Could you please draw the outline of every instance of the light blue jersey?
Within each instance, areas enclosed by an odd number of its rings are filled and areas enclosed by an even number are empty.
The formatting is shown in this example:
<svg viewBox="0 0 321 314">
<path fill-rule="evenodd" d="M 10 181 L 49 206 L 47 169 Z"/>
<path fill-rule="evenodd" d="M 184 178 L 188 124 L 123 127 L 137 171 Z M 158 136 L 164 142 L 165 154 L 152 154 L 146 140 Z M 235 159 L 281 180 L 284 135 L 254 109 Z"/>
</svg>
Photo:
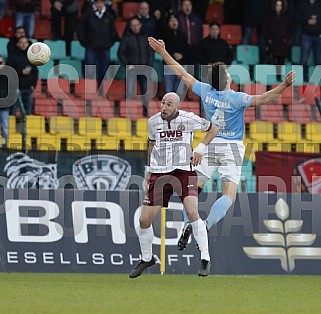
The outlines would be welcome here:
<svg viewBox="0 0 321 314">
<path fill-rule="evenodd" d="M 209 84 L 196 81 L 192 89 L 194 93 L 201 97 L 202 103 L 206 113 L 206 119 L 210 121 L 220 129 L 219 133 L 215 136 L 229 140 L 243 140 L 244 124 L 244 109 L 249 107 L 253 96 L 240 92 L 236 92 L 232 90 L 218 91 Z"/>
</svg>

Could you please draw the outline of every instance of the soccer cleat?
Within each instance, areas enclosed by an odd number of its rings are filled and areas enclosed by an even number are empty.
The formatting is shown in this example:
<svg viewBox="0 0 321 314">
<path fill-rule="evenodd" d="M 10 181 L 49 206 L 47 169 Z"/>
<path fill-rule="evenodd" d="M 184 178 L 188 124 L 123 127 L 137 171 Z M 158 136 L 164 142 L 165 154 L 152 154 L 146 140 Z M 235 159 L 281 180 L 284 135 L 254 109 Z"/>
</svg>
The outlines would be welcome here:
<svg viewBox="0 0 321 314">
<path fill-rule="evenodd" d="M 204 277 L 209 275 L 210 270 L 211 266 L 211 265 L 210 261 L 208 261 L 204 259 L 202 259 L 201 262 L 200 267 L 198 272 L 198 276 Z"/>
<path fill-rule="evenodd" d="M 156 262 L 156 260 L 154 256 L 152 256 L 152 259 L 148 262 L 144 262 L 146 261 L 140 260 L 140 261 L 134 269 L 130 272 L 129 277 L 131 278 L 135 278 L 141 275 L 145 269 L 155 264 Z"/>
<path fill-rule="evenodd" d="M 192 233 L 192 225 L 188 223 L 187 223 L 183 229 L 177 245 L 178 246 L 178 250 L 182 251 L 183 250 L 186 248 L 190 237 Z"/>
</svg>

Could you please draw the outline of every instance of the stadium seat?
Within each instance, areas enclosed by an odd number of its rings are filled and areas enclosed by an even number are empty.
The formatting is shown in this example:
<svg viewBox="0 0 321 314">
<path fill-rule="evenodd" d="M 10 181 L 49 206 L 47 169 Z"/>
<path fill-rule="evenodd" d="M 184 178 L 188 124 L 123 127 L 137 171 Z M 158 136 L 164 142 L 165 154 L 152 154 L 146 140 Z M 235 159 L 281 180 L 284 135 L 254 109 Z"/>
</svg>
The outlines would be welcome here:
<svg viewBox="0 0 321 314">
<path fill-rule="evenodd" d="M 40 115 L 46 117 L 44 118 L 49 118 L 57 115 L 58 111 L 58 104 L 56 99 L 50 98 L 35 98 L 34 101 L 34 111 L 36 115 Z"/>
<path fill-rule="evenodd" d="M 51 20 L 43 18 L 40 18 L 36 17 L 35 20 L 35 26 L 34 37 L 38 39 L 38 40 L 47 39 L 47 40 L 52 38 L 51 25 Z"/>
<path fill-rule="evenodd" d="M 255 65 L 259 63 L 259 50 L 258 46 L 252 45 L 238 45 L 236 49 L 236 56 L 237 62 L 248 65 Z"/>
<path fill-rule="evenodd" d="M 114 103 L 113 101 L 109 101 L 105 99 L 100 100 L 96 99 L 98 100 L 91 100 L 91 115 L 94 117 L 98 117 L 102 119 L 107 120 L 111 118 L 115 117 L 114 107 Z"/>
<path fill-rule="evenodd" d="M 78 81 L 81 77 L 82 79 L 82 62 L 79 60 L 65 59 L 61 59 L 59 62 L 59 77 L 64 77 L 68 79 L 70 81 Z"/>
<path fill-rule="evenodd" d="M 241 44 L 242 40 L 242 27 L 239 25 L 234 25 L 224 24 L 222 25 L 221 26 L 221 38 L 225 40 L 231 45 L 237 45 Z"/>
<path fill-rule="evenodd" d="M 136 122 L 136 136 L 146 139 L 148 138 L 148 119 L 146 118 L 138 118 Z"/>
<path fill-rule="evenodd" d="M 35 139 L 31 137 L 27 136 L 26 141 L 27 139 L 27 145 L 31 147 L 32 149 L 35 148 L 36 150 L 47 151 L 60 151 L 61 149 L 61 144 L 60 139 L 55 136 L 45 133 L 47 134 L 42 134 L 38 137 Z"/>
<path fill-rule="evenodd" d="M 126 90 L 125 81 L 123 80 L 104 80 L 103 83 L 103 95 L 106 95 L 106 98 L 109 100 L 124 100 L 125 98 Z"/>
<path fill-rule="evenodd" d="M 51 51 L 51 58 L 55 60 L 65 59 L 66 57 L 66 42 L 63 40 L 46 40 L 48 39 L 44 40 L 44 43 L 48 45 Z"/>
<path fill-rule="evenodd" d="M 303 68 L 302 65 L 282 65 L 281 68 L 281 80 L 284 80 L 285 76 L 288 72 L 292 70 L 296 72 L 295 82 L 294 80 L 293 85 L 294 86 L 300 86 L 304 84 Z"/>
<path fill-rule="evenodd" d="M 209 4 L 207 8 L 205 21 L 210 24 L 210 23 L 215 22 L 219 24 L 223 24 L 224 20 L 224 8 L 222 4 L 216 4 L 213 3 Z"/>
<path fill-rule="evenodd" d="M 160 112 L 161 102 L 159 101 L 150 101 L 148 105 L 148 117 L 150 117 Z"/>
<path fill-rule="evenodd" d="M 124 20 L 127 20 L 131 18 L 137 14 L 138 10 L 139 3 L 137 2 L 123 2 L 122 7 L 122 16 Z"/>
<path fill-rule="evenodd" d="M 290 86 L 275 100 L 274 101 L 275 104 L 281 104 L 279 105 L 285 104 L 290 105 L 295 102 L 298 102 L 299 100 L 298 92 L 298 88 L 293 86 Z M 271 86 L 271 90 L 272 89 L 278 86 L 278 84 L 274 84 Z"/>
<path fill-rule="evenodd" d="M 303 85 L 298 87 L 298 99 L 302 102 L 315 105 L 315 98 L 317 97 L 321 97 L 321 89 L 319 85 L 313 84 L 309 84 L 307 85 Z"/>
<path fill-rule="evenodd" d="M 260 95 L 266 92 L 267 90 L 267 88 L 265 84 L 254 83 L 250 83 L 248 84 L 244 84 L 242 89 L 244 93 L 246 93 L 250 95 Z"/>
<path fill-rule="evenodd" d="M 301 132 L 301 127 L 299 123 L 295 122 L 289 122 L 286 121 L 278 123 L 278 131 L 277 138 L 281 141 L 289 143 L 295 143 L 301 141 L 302 141 Z"/>
<path fill-rule="evenodd" d="M 185 101 L 181 103 L 181 107 L 180 109 L 188 112 L 192 112 L 199 116 L 200 116 L 200 103 L 196 101 Z"/>
<path fill-rule="evenodd" d="M 50 134 L 54 135 L 59 138 L 66 138 L 73 134 L 74 134 L 74 121 L 72 118 L 65 116 L 54 116 L 49 118 L 49 126 Z"/>
<path fill-rule="evenodd" d="M 107 134 L 116 138 L 120 140 L 126 140 L 131 138 L 132 137 L 132 133 L 131 129 L 132 127 L 131 120 L 127 118 L 112 118 L 107 121 Z"/>
<path fill-rule="evenodd" d="M 9 39 L 5 37 L 0 37 L 0 55 L 4 57 L 3 58 L 7 59 L 8 55 L 7 49 L 7 45 L 9 41 Z"/>
<path fill-rule="evenodd" d="M 208 35 L 209 37 L 209 24 L 203 24 L 203 38 L 207 37 Z"/>
<path fill-rule="evenodd" d="M 43 80 L 39 79 L 38 78 L 36 86 L 33 91 L 33 97 L 36 98 L 46 98 L 47 96 L 46 92 L 45 91 L 44 89 L 43 91 L 42 81 Z"/>
<path fill-rule="evenodd" d="M 263 143 L 256 142 L 250 139 L 248 139 L 244 138 L 243 141 L 245 146 L 245 150 L 244 159 L 250 160 L 254 163 L 256 158 L 255 153 L 258 151 L 262 151 L 263 149 Z"/>
<path fill-rule="evenodd" d="M 70 97 L 70 84 L 68 79 L 60 78 L 49 78 L 47 81 L 47 94 L 57 100 L 60 99 L 69 99 Z"/>
<path fill-rule="evenodd" d="M 310 122 L 313 120 L 312 115 L 311 105 L 310 104 L 300 103 L 294 103 L 290 106 L 288 106 L 288 112 L 289 120 L 295 122 L 302 124 L 305 124 Z"/>
<path fill-rule="evenodd" d="M 250 123 L 249 134 L 251 139 L 257 142 L 261 143 L 265 143 L 269 142 L 274 141 L 273 130 L 273 124 L 272 122 L 264 121 L 254 121 Z"/>
<path fill-rule="evenodd" d="M 40 13 L 43 18 L 51 19 L 51 1 L 49 0 L 41 0 L 40 3 Z"/>
<path fill-rule="evenodd" d="M 7 148 L 10 149 L 17 150 L 21 150 L 22 148 L 22 135 L 20 133 L 16 133 L 12 134 L 9 133 L 8 135 L 7 142 Z"/>
<path fill-rule="evenodd" d="M 276 140 L 273 142 L 268 143 L 267 148 L 268 151 L 275 152 L 291 152 L 292 150 L 292 144 L 288 142 L 284 142 Z"/>
<path fill-rule="evenodd" d="M 132 120 L 136 120 L 143 117 L 143 106 L 141 101 L 137 100 L 123 100 L 121 101 L 120 102 L 120 117 L 127 118 L 128 118 Z"/>
<path fill-rule="evenodd" d="M 96 142 L 96 148 L 99 150 L 119 150 L 120 146 L 119 141 L 117 138 L 110 136 L 106 135 L 102 135 Z"/>
<path fill-rule="evenodd" d="M 66 140 L 66 147 L 67 151 L 88 151 L 92 149 L 92 142 L 88 139 L 80 135 L 74 134 L 73 135 L 69 135 Z"/>
<path fill-rule="evenodd" d="M 85 49 L 80 43 L 78 40 L 73 40 L 71 43 L 71 58 L 72 58 L 83 61 L 85 56 Z"/>
<path fill-rule="evenodd" d="M 278 123 L 286 120 L 288 119 L 284 117 L 283 106 L 282 104 L 263 104 L 265 105 L 261 105 L 258 107 L 260 114 L 260 120 L 264 121 L 268 121 L 272 123 Z"/>
<path fill-rule="evenodd" d="M 291 63 L 294 64 L 300 64 L 301 48 L 300 46 L 292 46 L 291 51 Z M 314 65 L 314 60 L 312 50 L 311 52 L 308 59 L 308 65 Z"/>
<path fill-rule="evenodd" d="M 41 66 L 38 67 L 38 78 L 41 79 L 46 80 L 49 78 L 58 77 L 59 73 L 55 71 L 59 69 L 55 67 L 54 66 L 54 62 L 53 60 L 49 60 L 45 65 Z"/>
<path fill-rule="evenodd" d="M 74 88 L 75 86 L 75 96 L 80 98 L 89 100 L 90 99 L 101 99 L 101 98 L 98 94 L 98 84 L 96 79 L 87 79 L 83 78 L 76 82 Z"/>
<path fill-rule="evenodd" d="M 228 67 L 228 71 L 232 77 L 233 83 L 240 85 L 250 84 L 251 83 L 251 79 L 249 71 L 249 67 L 247 65 L 233 64 Z"/>
<path fill-rule="evenodd" d="M 113 46 L 111 47 L 110 52 L 110 61 L 116 64 L 120 64 L 120 62 L 118 58 L 118 55 L 117 55 L 120 43 L 119 42 L 115 42 Z"/>
<path fill-rule="evenodd" d="M 266 85 L 271 85 L 279 83 L 278 79 L 277 78 L 276 66 L 274 65 L 263 64 L 259 64 L 255 66 L 254 67 L 254 82 Z"/>
<path fill-rule="evenodd" d="M 306 141 L 303 141 L 296 144 L 296 150 L 297 152 L 308 153 L 320 153 L 320 141 L 319 143 Z"/>
<path fill-rule="evenodd" d="M 38 137 L 40 134 L 45 133 L 45 119 L 43 116 L 37 115 L 28 115 L 26 118 L 26 132 L 28 136 Z"/>
<path fill-rule="evenodd" d="M 244 122 L 246 123 L 250 123 L 256 120 L 256 109 L 255 107 L 251 107 L 244 110 Z"/>
<path fill-rule="evenodd" d="M 9 124 L 8 133 L 10 134 L 14 134 L 18 133 L 16 131 L 16 116 L 10 115 L 9 118 Z"/>
<path fill-rule="evenodd" d="M 306 133 L 306 139 L 311 142 L 321 143 L 321 123 L 315 122 L 310 122 L 306 124 L 306 130 L 305 135 Z"/>
<path fill-rule="evenodd" d="M 309 84 L 321 85 L 321 65 L 317 65 L 315 66 L 309 66 L 308 72 L 309 74 Z"/>
<path fill-rule="evenodd" d="M 63 114 L 70 117 L 74 119 L 78 119 L 81 117 L 87 116 L 86 115 L 86 102 L 83 100 L 68 99 L 64 99 L 62 103 L 63 107 Z"/>
<path fill-rule="evenodd" d="M 102 121 L 100 118 L 94 117 L 81 117 L 79 118 L 78 127 L 78 134 L 90 139 L 96 139 L 102 136 Z"/>
<path fill-rule="evenodd" d="M 122 38 L 127 23 L 124 21 L 116 21 L 115 24 L 116 29 L 119 37 Z"/>
<path fill-rule="evenodd" d="M 15 29 L 14 22 L 14 17 L 12 16 L 5 16 L 0 19 L 0 35 L 5 37 L 10 38 L 14 35 L 14 27 Z"/>
<path fill-rule="evenodd" d="M 126 150 L 145 151 L 147 150 L 148 142 L 146 138 L 136 137 L 138 136 L 133 136 L 129 139 L 126 139 L 124 142 L 124 149 Z"/>
</svg>

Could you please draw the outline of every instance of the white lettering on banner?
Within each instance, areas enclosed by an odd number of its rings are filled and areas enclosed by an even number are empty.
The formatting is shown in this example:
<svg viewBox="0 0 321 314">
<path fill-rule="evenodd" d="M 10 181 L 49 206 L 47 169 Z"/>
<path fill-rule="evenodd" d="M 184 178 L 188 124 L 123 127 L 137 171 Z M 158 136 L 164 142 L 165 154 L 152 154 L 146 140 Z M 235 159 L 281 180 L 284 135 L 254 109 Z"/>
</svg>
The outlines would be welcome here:
<svg viewBox="0 0 321 314">
<path fill-rule="evenodd" d="M 170 221 L 166 220 L 166 228 L 176 230 L 176 235 L 178 235 L 174 238 L 166 239 L 165 242 L 166 245 L 176 246 L 182 230 L 184 226 L 184 222 L 181 220 L 176 220 Z M 183 204 L 182 203 L 174 202 L 169 202 L 167 209 L 168 211 L 172 211 L 176 210 L 182 212 L 183 208 Z M 135 212 L 134 217 L 134 224 L 137 235 L 138 235 L 137 230 L 139 229 L 137 229 L 139 225 L 139 217 L 141 212 L 142 206 L 139 206 Z M 161 243 L 161 239 L 155 235 L 154 234 L 153 244 L 156 245 L 160 245 Z M 191 242 L 191 238 L 190 237 L 189 242 L 190 243 Z"/>
<path fill-rule="evenodd" d="M 53 242 L 57 241 L 61 239 L 63 235 L 63 229 L 61 225 L 55 222 L 50 221 L 55 218 L 59 215 L 59 208 L 57 204 L 53 202 L 49 201 L 35 200 L 5 200 L 5 207 L 7 227 L 7 233 L 9 241 L 16 242 Z M 44 225 L 48 227 L 48 234 L 39 236 L 35 235 L 21 235 L 21 225 L 23 224 Z M 44 216 L 38 217 L 21 217 L 19 212 L 19 208 L 23 206 L 32 209 L 42 208 L 45 212 Z"/>
<path fill-rule="evenodd" d="M 125 244 L 126 240 L 125 227 L 123 210 L 118 204 L 110 202 L 96 202 L 74 201 L 72 204 L 72 211 L 74 227 L 75 242 L 80 243 L 88 243 L 88 225 L 110 225 L 112 234 L 112 239 L 115 244 Z M 86 218 L 86 208 L 102 208 L 107 210 L 110 214 L 110 218 Z"/>
<path fill-rule="evenodd" d="M 70 267 L 76 265 L 93 265 L 102 266 L 106 265 L 111 266 L 116 266 L 120 267 L 125 264 L 134 265 L 141 259 L 141 256 L 134 257 L 132 254 L 124 255 L 120 253 L 109 253 L 95 252 L 81 255 L 79 252 L 74 253 L 52 252 L 44 252 L 40 253 L 34 252 L 17 252 L 7 251 L 6 254 L 7 258 L 6 262 L 9 264 L 34 264 L 41 265 L 39 264 L 49 265 L 47 264 L 61 265 L 66 267 Z M 196 258 L 194 255 L 184 255 L 180 256 L 176 254 L 166 256 L 166 263 L 170 266 L 176 262 L 187 266 L 191 265 L 192 260 Z M 154 254 L 155 257 L 158 264 L 160 264 L 160 260 L 158 256 Z"/>
<path fill-rule="evenodd" d="M 111 257 L 111 264 L 114 265 L 123 265 L 123 258 L 122 254 L 112 254 Z M 116 262 L 116 257 L 119 260 L 117 261 Z"/>
</svg>

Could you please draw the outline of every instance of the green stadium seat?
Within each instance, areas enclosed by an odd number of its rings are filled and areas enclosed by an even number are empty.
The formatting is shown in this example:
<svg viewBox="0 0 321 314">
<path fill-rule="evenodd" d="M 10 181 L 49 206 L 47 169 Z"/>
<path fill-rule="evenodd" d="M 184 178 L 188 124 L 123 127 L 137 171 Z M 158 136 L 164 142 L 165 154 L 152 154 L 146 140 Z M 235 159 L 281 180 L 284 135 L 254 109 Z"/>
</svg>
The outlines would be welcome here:
<svg viewBox="0 0 321 314">
<path fill-rule="evenodd" d="M 292 46 L 291 51 L 291 60 L 292 64 L 300 64 L 301 47 L 299 46 Z M 309 56 L 308 63 L 308 65 L 314 65 L 314 59 L 312 51 Z"/>
<path fill-rule="evenodd" d="M 232 77 L 233 83 L 242 85 L 251 83 L 251 79 L 249 71 L 249 66 L 244 64 L 244 65 L 237 64 L 233 64 L 228 67 L 228 71 Z"/>
<path fill-rule="evenodd" d="M 71 58 L 77 59 L 80 60 L 84 60 L 85 54 L 85 49 L 80 43 L 78 40 L 75 40 L 71 42 Z"/>
<path fill-rule="evenodd" d="M 303 71 L 303 67 L 300 65 L 282 65 L 281 70 L 281 79 L 283 80 L 285 76 L 288 72 L 292 70 L 296 72 L 296 76 L 295 81 L 293 84 L 293 86 L 300 86 L 304 84 Z"/>
<path fill-rule="evenodd" d="M 278 79 L 277 81 L 277 76 L 276 67 L 275 65 L 259 64 L 254 67 L 254 80 L 256 83 L 260 83 L 266 85 L 270 85 L 279 83 Z"/>
<path fill-rule="evenodd" d="M 6 59 L 8 56 L 7 49 L 7 45 L 9 41 L 9 39 L 4 37 L 0 37 L 0 54 Z"/>
<path fill-rule="evenodd" d="M 61 59 L 59 62 L 59 76 L 61 77 L 65 77 L 69 79 L 69 81 L 77 81 L 81 78 L 83 77 L 82 72 L 82 62 L 79 60 L 65 59 Z"/>
<path fill-rule="evenodd" d="M 41 79 L 48 80 L 46 79 L 56 77 L 59 75 L 58 70 L 57 72 L 55 71 L 59 68 L 54 68 L 54 62 L 52 59 L 48 61 L 48 63 L 42 66 L 39 66 L 38 69 L 39 75 L 38 73 L 38 78 Z"/>
<path fill-rule="evenodd" d="M 117 54 L 119 47 L 120 43 L 119 42 L 115 42 L 113 46 L 111 47 L 110 52 L 110 61 L 114 63 L 115 64 L 120 64 L 120 62 L 118 58 Z"/>
<path fill-rule="evenodd" d="M 316 65 L 318 66 L 309 66 L 309 84 L 321 85 L 321 65 Z"/>
<path fill-rule="evenodd" d="M 236 58 L 239 63 L 250 65 L 255 65 L 259 63 L 259 51 L 258 46 L 252 45 L 238 45 L 236 49 Z"/>
<path fill-rule="evenodd" d="M 65 59 L 66 57 L 66 42 L 63 40 L 44 40 L 44 43 L 48 45 L 50 47 L 51 51 L 51 58 L 55 60 Z"/>
</svg>

